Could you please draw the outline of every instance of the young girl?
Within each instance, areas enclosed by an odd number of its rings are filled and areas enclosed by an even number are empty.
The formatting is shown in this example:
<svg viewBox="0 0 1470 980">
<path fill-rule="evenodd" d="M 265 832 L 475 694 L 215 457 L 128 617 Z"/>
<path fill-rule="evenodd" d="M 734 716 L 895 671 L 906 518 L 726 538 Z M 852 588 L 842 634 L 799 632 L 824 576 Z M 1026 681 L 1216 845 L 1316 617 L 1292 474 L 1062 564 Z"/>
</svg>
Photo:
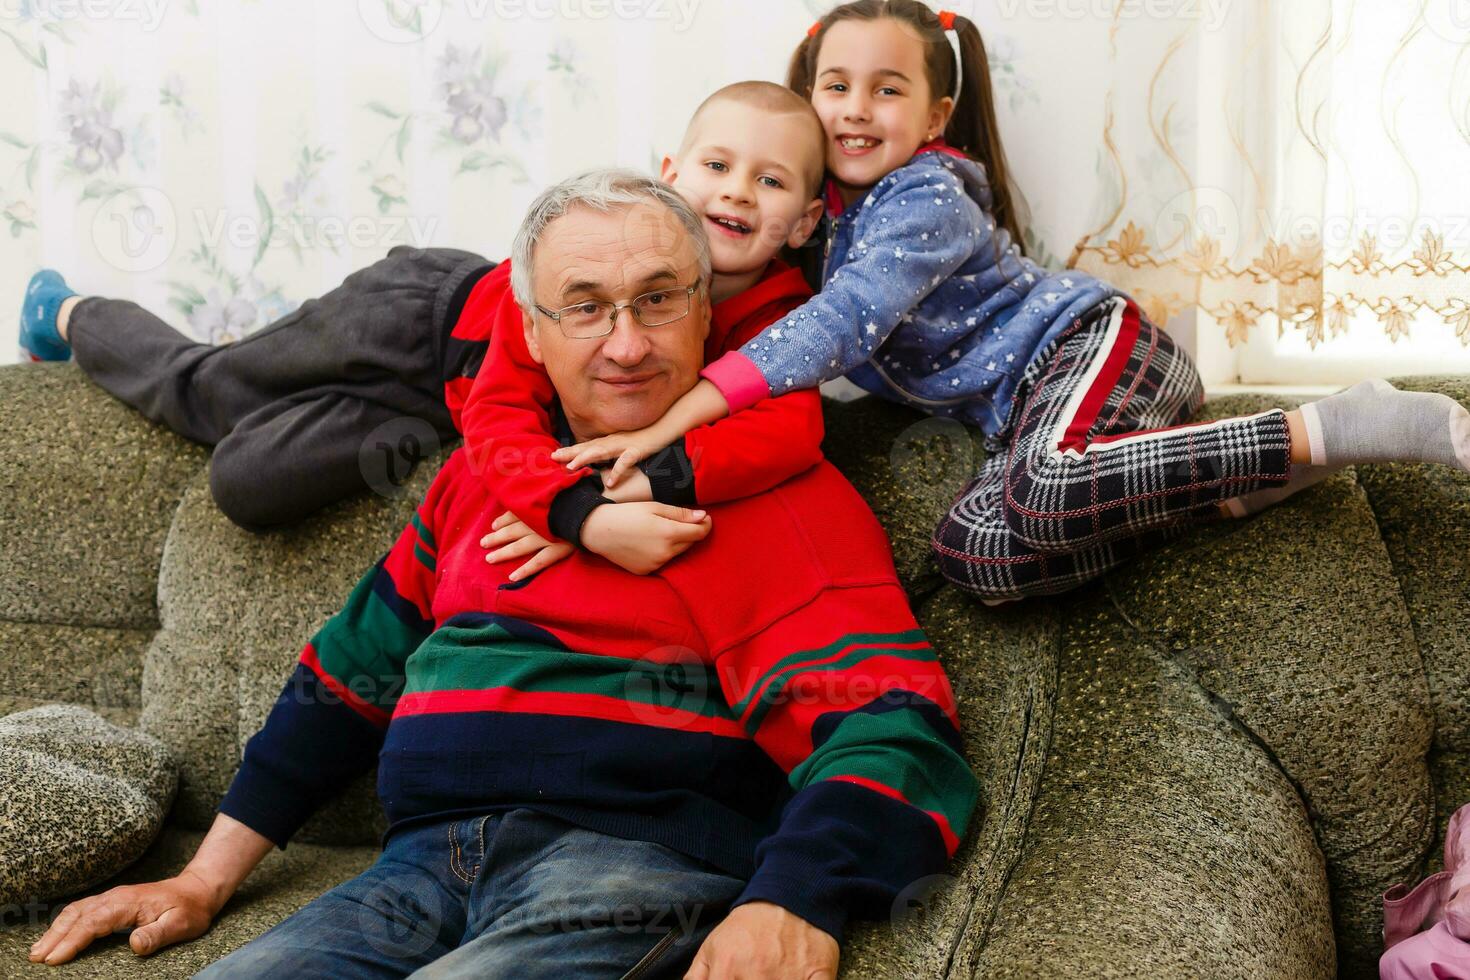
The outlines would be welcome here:
<svg viewBox="0 0 1470 980">
<path fill-rule="evenodd" d="M 1123 291 L 1079 271 L 1049 272 L 1023 256 L 996 122 L 985 50 L 975 25 L 947 11 L 937 15 L 918 0 L 860 0 L 837 7 L 814 25 L 794 54 L 787 84 L 812 101 L 828 135 L 826 251 L 820 294 L 702 372 L 704 379 L 649 429 L 604 437 L 552 454 L 573 467 L 617 457 L 610 485 L 632 464 L 688 429 L 770 397 L 845 375 L 864 389 L 894 401 L 980 427 L 991 454 L 939 524 L 932 543 L 943 575 L 991 604 L 1071 589 L 1196 522 L 1253 513 L 1351 463 L 1402 460 L 1437 462 L 1470 470 L 1470 413 L 1446 395 L 1400 391 L 1376 378 L 1289 412 L 1277 409 L 1209 423 L 1185 424 L 1205 399 L 1196 365 Z"/>
</svg>

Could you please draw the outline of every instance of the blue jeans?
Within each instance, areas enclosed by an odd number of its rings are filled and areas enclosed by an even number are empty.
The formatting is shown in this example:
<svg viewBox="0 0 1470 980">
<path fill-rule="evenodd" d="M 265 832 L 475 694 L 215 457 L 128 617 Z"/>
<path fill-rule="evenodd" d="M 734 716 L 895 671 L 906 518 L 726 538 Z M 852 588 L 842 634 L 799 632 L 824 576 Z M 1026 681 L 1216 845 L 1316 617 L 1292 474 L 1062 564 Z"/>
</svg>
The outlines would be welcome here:
<svg viewBox="0 0 1470 980">
<path fill-rule="evenodd" d="M 681 977 L 700 946 L 744 887 L 745 881 L 662 845 L 597 833 L 533 810 L 523 808 L 484 815 L 433 821 L 394 831 L 373 867 L 322 895 L 251 942 L 195 975 L 208 980 L 267 980 L 278 977 L 383 978 L 556 978 L 621 977 L 638 967 L 637 978 Z"/>
</svg>

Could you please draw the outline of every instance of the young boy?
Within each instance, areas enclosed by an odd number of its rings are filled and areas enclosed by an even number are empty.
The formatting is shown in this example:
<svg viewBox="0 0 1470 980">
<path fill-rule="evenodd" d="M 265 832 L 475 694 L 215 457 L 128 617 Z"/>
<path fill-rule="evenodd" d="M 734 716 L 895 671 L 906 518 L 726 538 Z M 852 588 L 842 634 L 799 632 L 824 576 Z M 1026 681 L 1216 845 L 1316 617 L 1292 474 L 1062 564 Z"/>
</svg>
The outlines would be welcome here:
<svg viewBox="0 0 1470 980">
<path fill-rule="evenodd" d="M 193 440 L 214 446 L 210 478 L 215 501 L 233 521 L 254 531 L 289 522 L 376 483 L 370 469 L 379 442 L 395 450 L 402 436 L 425 428 L 442 441 L 456 437 L 473 386 L 483 412 L 483 425 L 468 442 L 475 455 L 494 453 L 495 466 L 481 475 L 515 486 L 516 513 L 538 534 L 550 535 L 551 503 L 561 495 L 561 526 L 573 539 L 600 500 L 587 493 L 591 469 L 568 473 L 561 465 L 534 467 L 538 434 L 555 449 L 548 425 L 517 426 L 517 407 L 548 403 L 549 381 L 528 353 L 523 332 L 529 318 L 512 296 L 510 267 L 458 249 L 394 247 L 384 259 L 349 276 L 341 285 L 243 340 L 219 347 L 194 343 L 133 302 L 75 294 L 55 271 L 41 270 L 29 283 L 21 317 L 21 342 L 34 360 L 63 360 L 71 356 L 102 387 L 148 416 Z M 663 176 L 706 215 L 713 255 L 711 357 L 743 342 L 805 299 L 809 291 L 799 275 L 772 261 L 780 247 L 806 239 L 821 213 L 817 195 L 824 160 L 821 124 L 808 104 L 772 82 L 744 82 L 717 91 L 696 112 L 677 157 L 665 160 Z M 666 497 L 705 502 L 730 498 L 734 466 L 747 466 L 751 424 L 779 424 L 794 433 L 780 480 L 816 461 L 821 434 L 820 404 L 813 393 L 801 393 L 773 416 L 730 420 L 689 437 L 691 473 L 665 480 L 650 461 L 659 489 Z M 529 448 L 516 465 L 506 465 L 502 448 Z M 509 409 L 498 414 L 493 399 L 502 396 Z"/>
</svg>

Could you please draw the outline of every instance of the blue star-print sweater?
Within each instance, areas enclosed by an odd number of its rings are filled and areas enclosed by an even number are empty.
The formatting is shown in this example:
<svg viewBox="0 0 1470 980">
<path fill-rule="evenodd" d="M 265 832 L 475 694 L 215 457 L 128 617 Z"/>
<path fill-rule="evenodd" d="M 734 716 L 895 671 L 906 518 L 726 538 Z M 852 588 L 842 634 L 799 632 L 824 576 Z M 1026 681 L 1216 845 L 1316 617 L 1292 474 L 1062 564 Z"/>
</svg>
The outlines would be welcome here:
<svg viewBox="0 0 1470 980">
<path fill-rule="evenodd" d="M 722 391 L 733 412 L 765 398 L 844 376 L 868 391 L 938 416 L 957 418 L 982 429 L 990 452 L 1003 449 L 1011 436 L 1014 397 L 1020 382 L 1040 373 L 1060 333 L 1094 307 L 1124 291 L 1076 269 L 1052 273 L 1024 256 L 991 215 L 992 195 L 983 165 L 938 142 L 923 147 L 910 162 L 884 176 L 864 199 L 843 211 L 829 182 L 828 249 L 821 292 L 741 347 L 709 365 L 702 373 Z"/>
</svg>

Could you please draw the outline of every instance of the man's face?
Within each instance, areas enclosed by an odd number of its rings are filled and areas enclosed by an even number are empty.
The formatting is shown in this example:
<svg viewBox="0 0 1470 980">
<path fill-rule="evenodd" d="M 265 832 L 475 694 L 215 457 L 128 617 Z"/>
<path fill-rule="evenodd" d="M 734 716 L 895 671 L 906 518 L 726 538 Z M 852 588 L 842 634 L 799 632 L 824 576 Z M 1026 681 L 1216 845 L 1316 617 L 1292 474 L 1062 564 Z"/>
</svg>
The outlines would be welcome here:
<svg viewBox="0 0 1470 980">
<path fill-rule="evenodd" d="M 711 320 L 705 288 L 691 296 L 689 314 L 668 324 L 648 328 L 637 321 L 629 309 L 619 310 L 611 334 L 595 339 L 566 338 L 557 323 L 537 310 L 523 311 L 523 324 L 530 354 L 547 369 L 574 435 L 580 441 L 613 432 L 642 428 L 659 419 L 668 407 L 697 382 Z M 694 244 L 674 214 L 661 204 L 651 201 L 604 213 L 577 207 L 548 225 L 534 246 L 532 277 L 535 303 L 552 311 L 586 300 L 627 304 L 646 292 L 694 285 L 700 276 Z"/>
</svg>

